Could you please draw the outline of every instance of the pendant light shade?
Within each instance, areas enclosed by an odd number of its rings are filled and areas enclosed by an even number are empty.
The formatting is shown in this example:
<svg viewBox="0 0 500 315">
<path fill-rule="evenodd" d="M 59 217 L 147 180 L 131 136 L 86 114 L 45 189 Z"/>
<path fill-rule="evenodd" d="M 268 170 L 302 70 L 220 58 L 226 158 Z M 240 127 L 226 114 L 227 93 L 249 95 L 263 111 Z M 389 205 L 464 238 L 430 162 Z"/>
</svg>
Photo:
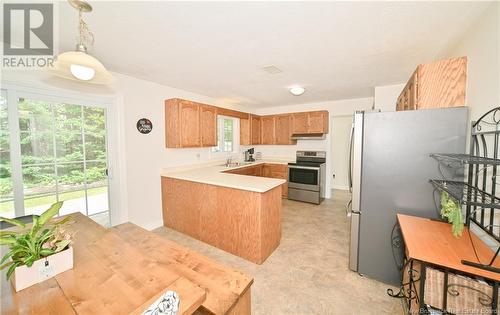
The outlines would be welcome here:
<svg viewBox="0 0 500 315">
<path fill-rule="evenodd" d="M 85 52 L 79 51 L 70 51 L 60 54 L 54 64 L 53 73 L 61 77 L 69 79 L 83 81 L 95 84 L 109 84 L 113 82 L 113 76 L 105 69 L 104 65 L 95 58 Z"/>
<path fill-rule="evenodd" d="M 92 12 L 92 7 L 84 0 L 68 0 L 69 4 L 79 11 L 79 22 L 78 26 L 79 34 L 79 41 L 74 51 L 65 52 L 57 56 L 54 66 L 51 70 L 55 75 L 68 79 L 86 82 L 96 84 L 111 84 L 113 80 L 113 76 L 109 73 L 101 62 L 87 53 L 87 43 L 93 46 L 94 40 L 94 36 L 83 19 L 83 12 Z"/>
</svg>

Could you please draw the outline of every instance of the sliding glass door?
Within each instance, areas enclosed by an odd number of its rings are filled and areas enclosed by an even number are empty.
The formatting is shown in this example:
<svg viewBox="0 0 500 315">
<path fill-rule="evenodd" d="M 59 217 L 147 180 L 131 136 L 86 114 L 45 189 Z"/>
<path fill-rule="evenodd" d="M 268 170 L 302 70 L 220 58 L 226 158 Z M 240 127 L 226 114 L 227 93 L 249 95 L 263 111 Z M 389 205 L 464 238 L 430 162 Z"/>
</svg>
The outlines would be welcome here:
<svg viewBox="0 0 500 315">
<path fill-rule="evenodd" d="M 8 119 L 14 125 L 6 129 L 18 135 L 12 138 L 19 149 L 16 155 L 14 151 L 10 153 L 10 159 L 16 161 L 3 178 L 1 169 L 7 168 L 7 160 L 3 160 L 4 150 L 0 151 L 2 162 L 0 172 L 1 198 L 0 215 L 13 216 L 12 207 L 16 206 L 15 215 L 40 214 L 54 202 L 65 201 L 60 214 L 80 212 L 106 226 L 110 225 L 107 166 L 106 109 L 102 107 L 75 104 L 71 102 L 49 100 L 43 96 L 18 94 L 7 98 L 8 107 L 15 106 L 8 112 L 15 116 Z M 7 185 L 2 183 L 10 180 L 14 191 L 9 191 Z M 15 193 L 16 188 L 23 191 Z"/>
<path fill-rule="evenodd" d="M 10 133 L 8 117 L 7 94 L 5 90 L 1 90 L 0 105 L 0 216 L 15 217 L 15 211 L 14 204 L 13 183 L 11 173 L 12 169 L 10 153 Z"/>
</svg>

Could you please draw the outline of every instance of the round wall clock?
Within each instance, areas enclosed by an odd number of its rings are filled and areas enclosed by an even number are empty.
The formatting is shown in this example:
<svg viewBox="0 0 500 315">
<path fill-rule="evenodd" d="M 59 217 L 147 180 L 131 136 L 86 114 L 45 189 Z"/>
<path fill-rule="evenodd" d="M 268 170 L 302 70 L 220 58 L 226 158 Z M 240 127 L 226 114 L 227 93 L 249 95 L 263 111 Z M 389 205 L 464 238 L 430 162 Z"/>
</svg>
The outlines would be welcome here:
<svg viewBox="0 0 500 315">
<path fill-rule="evenodd" d="M 149 119 L 145 118 L 141 118 L 143 119 L 139 119 L 137 123 L 137 128 L 139 132 L 143 134 L 147 134 L 151 132 L 153 127 L 153 126 L 152 122 Z"/>
</svg>

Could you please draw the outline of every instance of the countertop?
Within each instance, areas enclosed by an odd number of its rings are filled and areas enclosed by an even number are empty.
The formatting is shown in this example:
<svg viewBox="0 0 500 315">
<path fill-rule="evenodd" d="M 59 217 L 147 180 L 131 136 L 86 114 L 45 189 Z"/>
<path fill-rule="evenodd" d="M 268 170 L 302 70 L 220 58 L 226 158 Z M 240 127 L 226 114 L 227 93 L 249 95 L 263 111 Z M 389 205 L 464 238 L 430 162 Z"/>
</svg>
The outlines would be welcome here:
<svg viewBox="0 0 500 315">
<path fill-rule="evenodd" d="M 285 179 L 280 179 L 225 173 L 223 172 L 227 171 L 262 164 L 287 164 L 294 160 L 278 159 L 263 159 L 249 164 L 232 167 L 226 167 L 222 165 L 226 161 L 219 161 L 200 165 L 186 166 L 166 169 L 162 169 L 161 176 L 171 178 L 178 179 L 207 184 L 263 193 L 285 183 Z"/>
</svg>

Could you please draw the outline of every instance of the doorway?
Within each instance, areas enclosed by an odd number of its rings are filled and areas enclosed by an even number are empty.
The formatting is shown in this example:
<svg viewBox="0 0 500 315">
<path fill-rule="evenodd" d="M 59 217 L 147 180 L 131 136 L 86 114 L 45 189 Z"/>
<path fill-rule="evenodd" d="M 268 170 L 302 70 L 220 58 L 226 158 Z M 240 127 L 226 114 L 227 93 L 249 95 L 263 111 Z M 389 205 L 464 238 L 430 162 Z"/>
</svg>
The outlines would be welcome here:
<svg viewBox="0 0 500 315">
<path fill-rule="evenodd" d="M 352 115 L 347 115 L 345 116 L 335 116 L 332 120 L 332 134 L 331 138 L 332 152 L 332 168 L 334 176 L 332 184 L 332 189 L 349 190 L 349 149 L 350 133 L 352 125 Z"/>
</svg>

